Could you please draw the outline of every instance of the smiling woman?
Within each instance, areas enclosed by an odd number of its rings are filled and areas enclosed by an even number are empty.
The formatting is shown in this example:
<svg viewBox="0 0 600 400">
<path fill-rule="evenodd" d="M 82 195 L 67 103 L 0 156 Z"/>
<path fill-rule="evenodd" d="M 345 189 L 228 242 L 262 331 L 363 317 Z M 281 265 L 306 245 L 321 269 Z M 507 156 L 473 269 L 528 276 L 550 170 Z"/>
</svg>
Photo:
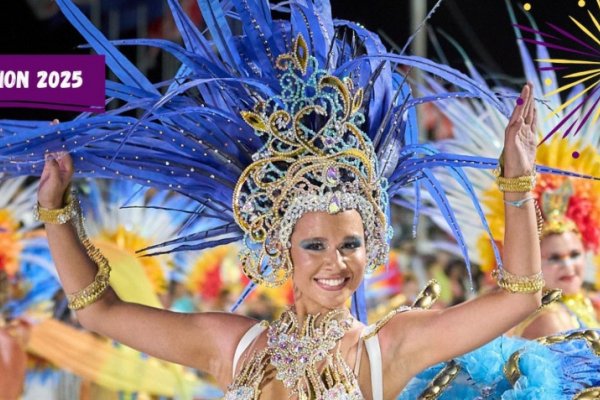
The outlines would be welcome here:
<svg viewBox="0 0 600 400">
<path fill-rule="evenodd" d="M 564 295 L 575 295 L 580 291 L 584 280 L 585 266 L 584 249 L 581 237 L 577 234 L 578 230 L 552 234 L 543 238 L 541 242 L 542 268 L 546 282 L 547 287 L 561 289 Z"/>
</svg>

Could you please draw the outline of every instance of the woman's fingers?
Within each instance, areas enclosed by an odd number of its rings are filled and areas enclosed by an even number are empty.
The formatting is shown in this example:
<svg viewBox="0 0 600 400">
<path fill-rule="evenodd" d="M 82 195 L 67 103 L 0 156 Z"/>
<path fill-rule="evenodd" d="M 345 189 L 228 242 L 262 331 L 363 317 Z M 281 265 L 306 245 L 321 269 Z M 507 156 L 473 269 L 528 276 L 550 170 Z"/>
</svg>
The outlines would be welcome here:
<svg viewBox="0 0 600 400">
<path fill-rule="evenodd" d="M 522 116 L 520 116 L 515 120 L 508 125 L 506 129 L 505 138 L 505 148 L 508 142 L 514 142 L 516 136 L 518 135 L 522 128 L 524 124 L 524 120 Z"/>
<path fill-rule="evenodd" d="M 524 112 L 524 118 L 525 124 L 530 125 L 532 124 L 533 120 L 533 112 L 535 108 L 535 106 L 534 101 L 535 103 L 534 97 L 532 93 L 532 87 L 530 82 L 526 86 L 528 90 L 528 97 L 526 102 L 526 106 Z"/>
<path fill-rule="evenodd" d="M 61 153 L 47 153 L 45 159 L 45 163 L 40 182 L 40 192 L 44 197 L 47 195 L 52 198 L 57 197 L 62 198 L 62 192 L 67 188 L 73 174 L 73 162 L 72 157 L 67 153 L 63 152 Z"/>
<path fill-rule="evenodd" d="M 520 96 L 517 101 L 512 114 L 507 125 L 505 135 L 505 148 L 507 143 L 514 140 L 523 127 L 525 115 L 525 111 L 528 104 L 530 90 L 527 84 L 522 89 Z"/>
<path fill-rule="evenodd" d="M 526 99 L 526 95 L 528 90 L 527 85 L 525 85 L 522 90 L 520 96 L 517 100 L 517 103 L 514 108 L 511 116 L 508 123 L 508 126 L 517 123 L 518 120 L 523 117 L 524 108 Z"/>
<path fill-rule="evenodd" d="M 65 152 L 62 152 L 57 155 L 57 161 L 59 165 L 60 170 L 64 175 L 65 173 L 65 178 L 71 179 L 69 178 L 73 175 L 74 169 L 73 164 L 73 160 L 69 153 Z"/>
<path fill-rule="evenodd" d="M 56 153 L 49 153 L 45 155 L 45 162 L 42 177 L 50 178 L 54 177 L 58 177 L 59 171 L 59 165 L 56 159 Z"/>
</svg>

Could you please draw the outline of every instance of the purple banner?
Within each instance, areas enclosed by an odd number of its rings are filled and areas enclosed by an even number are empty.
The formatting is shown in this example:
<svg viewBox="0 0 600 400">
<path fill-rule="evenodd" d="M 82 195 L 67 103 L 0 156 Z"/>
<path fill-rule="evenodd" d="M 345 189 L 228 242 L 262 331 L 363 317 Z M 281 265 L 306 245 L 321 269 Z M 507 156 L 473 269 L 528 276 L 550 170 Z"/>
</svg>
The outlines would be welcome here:
<svg viewBox="0 0 600 400">
<path fill-rule="evenodd" d="M 0 107 L 40 108 L 73 111 L 103 112 L 105 101 L 105 60 L 103 55 L 0 55 Z"/>
</svg>

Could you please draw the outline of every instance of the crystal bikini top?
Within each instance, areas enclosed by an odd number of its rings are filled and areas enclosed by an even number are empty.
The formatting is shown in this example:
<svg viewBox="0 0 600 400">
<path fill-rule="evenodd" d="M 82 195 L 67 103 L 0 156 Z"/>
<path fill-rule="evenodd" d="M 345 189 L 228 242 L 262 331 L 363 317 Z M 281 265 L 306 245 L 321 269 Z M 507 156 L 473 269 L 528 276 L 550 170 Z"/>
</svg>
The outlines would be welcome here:
<svg viewBox="0 0 600 400">
<path fill-rule="evenodd" d="M 351 327 L 353 319 L 347 310 L 333 310 L 324 315 L 309 315 L 304 323 L 300 324 L 292 310 L 286 310 L 280 318 L 269 325 L 267 329 L 267 346 L 253 354 L 252 358 L 244 365 L 225 395 L 225 400 L 251 400 L 258 399 L 260 395 L 260 386 L 268 370 L 275 369 L 275 379 L 280 380 L 292 396 L 296 396 L 300 400 L 331 400 L 335 399 L 354 400 L 363 400 L 356 376 L 341 355 L 339 348 L 340 341 Z"/>
</svg>

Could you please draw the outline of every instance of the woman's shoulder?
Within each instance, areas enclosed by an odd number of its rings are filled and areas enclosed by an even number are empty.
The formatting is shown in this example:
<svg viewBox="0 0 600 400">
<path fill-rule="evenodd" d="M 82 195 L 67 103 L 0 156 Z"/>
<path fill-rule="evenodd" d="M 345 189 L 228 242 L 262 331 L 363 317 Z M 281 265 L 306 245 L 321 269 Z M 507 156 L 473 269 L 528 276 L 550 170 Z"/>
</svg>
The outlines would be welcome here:
<svg viewBox="0 0 600 400">
<path fill-rule="evenodd" d="M 411 305 L 401 304 L 395 305 L 374 323 L 368 326 L 363 337 L 369 338 L 379 334 L 381 331 L 381 340 L 386 341 L 386 336 L 390 336 L 398 340 L 398 333 L 394 325 L 406 326 L 413 319 L 418 319 L 423 313 L 423 311 L 431 308 L 440 296 L 440 284 L 435 280 L 430 280 L 416 297 Z"/>
<path fill-rule="evenodd" d="M 549 335 L 559 332 L 574 329 L 578 327 L 577 320 L 566 310 L 564 306 L 559 303 L 553 303 L 544 307 L 533 314 L 515 328 L 513 334 L 516 336 L 520 336 L 531 339 Z"/>
</svg>

